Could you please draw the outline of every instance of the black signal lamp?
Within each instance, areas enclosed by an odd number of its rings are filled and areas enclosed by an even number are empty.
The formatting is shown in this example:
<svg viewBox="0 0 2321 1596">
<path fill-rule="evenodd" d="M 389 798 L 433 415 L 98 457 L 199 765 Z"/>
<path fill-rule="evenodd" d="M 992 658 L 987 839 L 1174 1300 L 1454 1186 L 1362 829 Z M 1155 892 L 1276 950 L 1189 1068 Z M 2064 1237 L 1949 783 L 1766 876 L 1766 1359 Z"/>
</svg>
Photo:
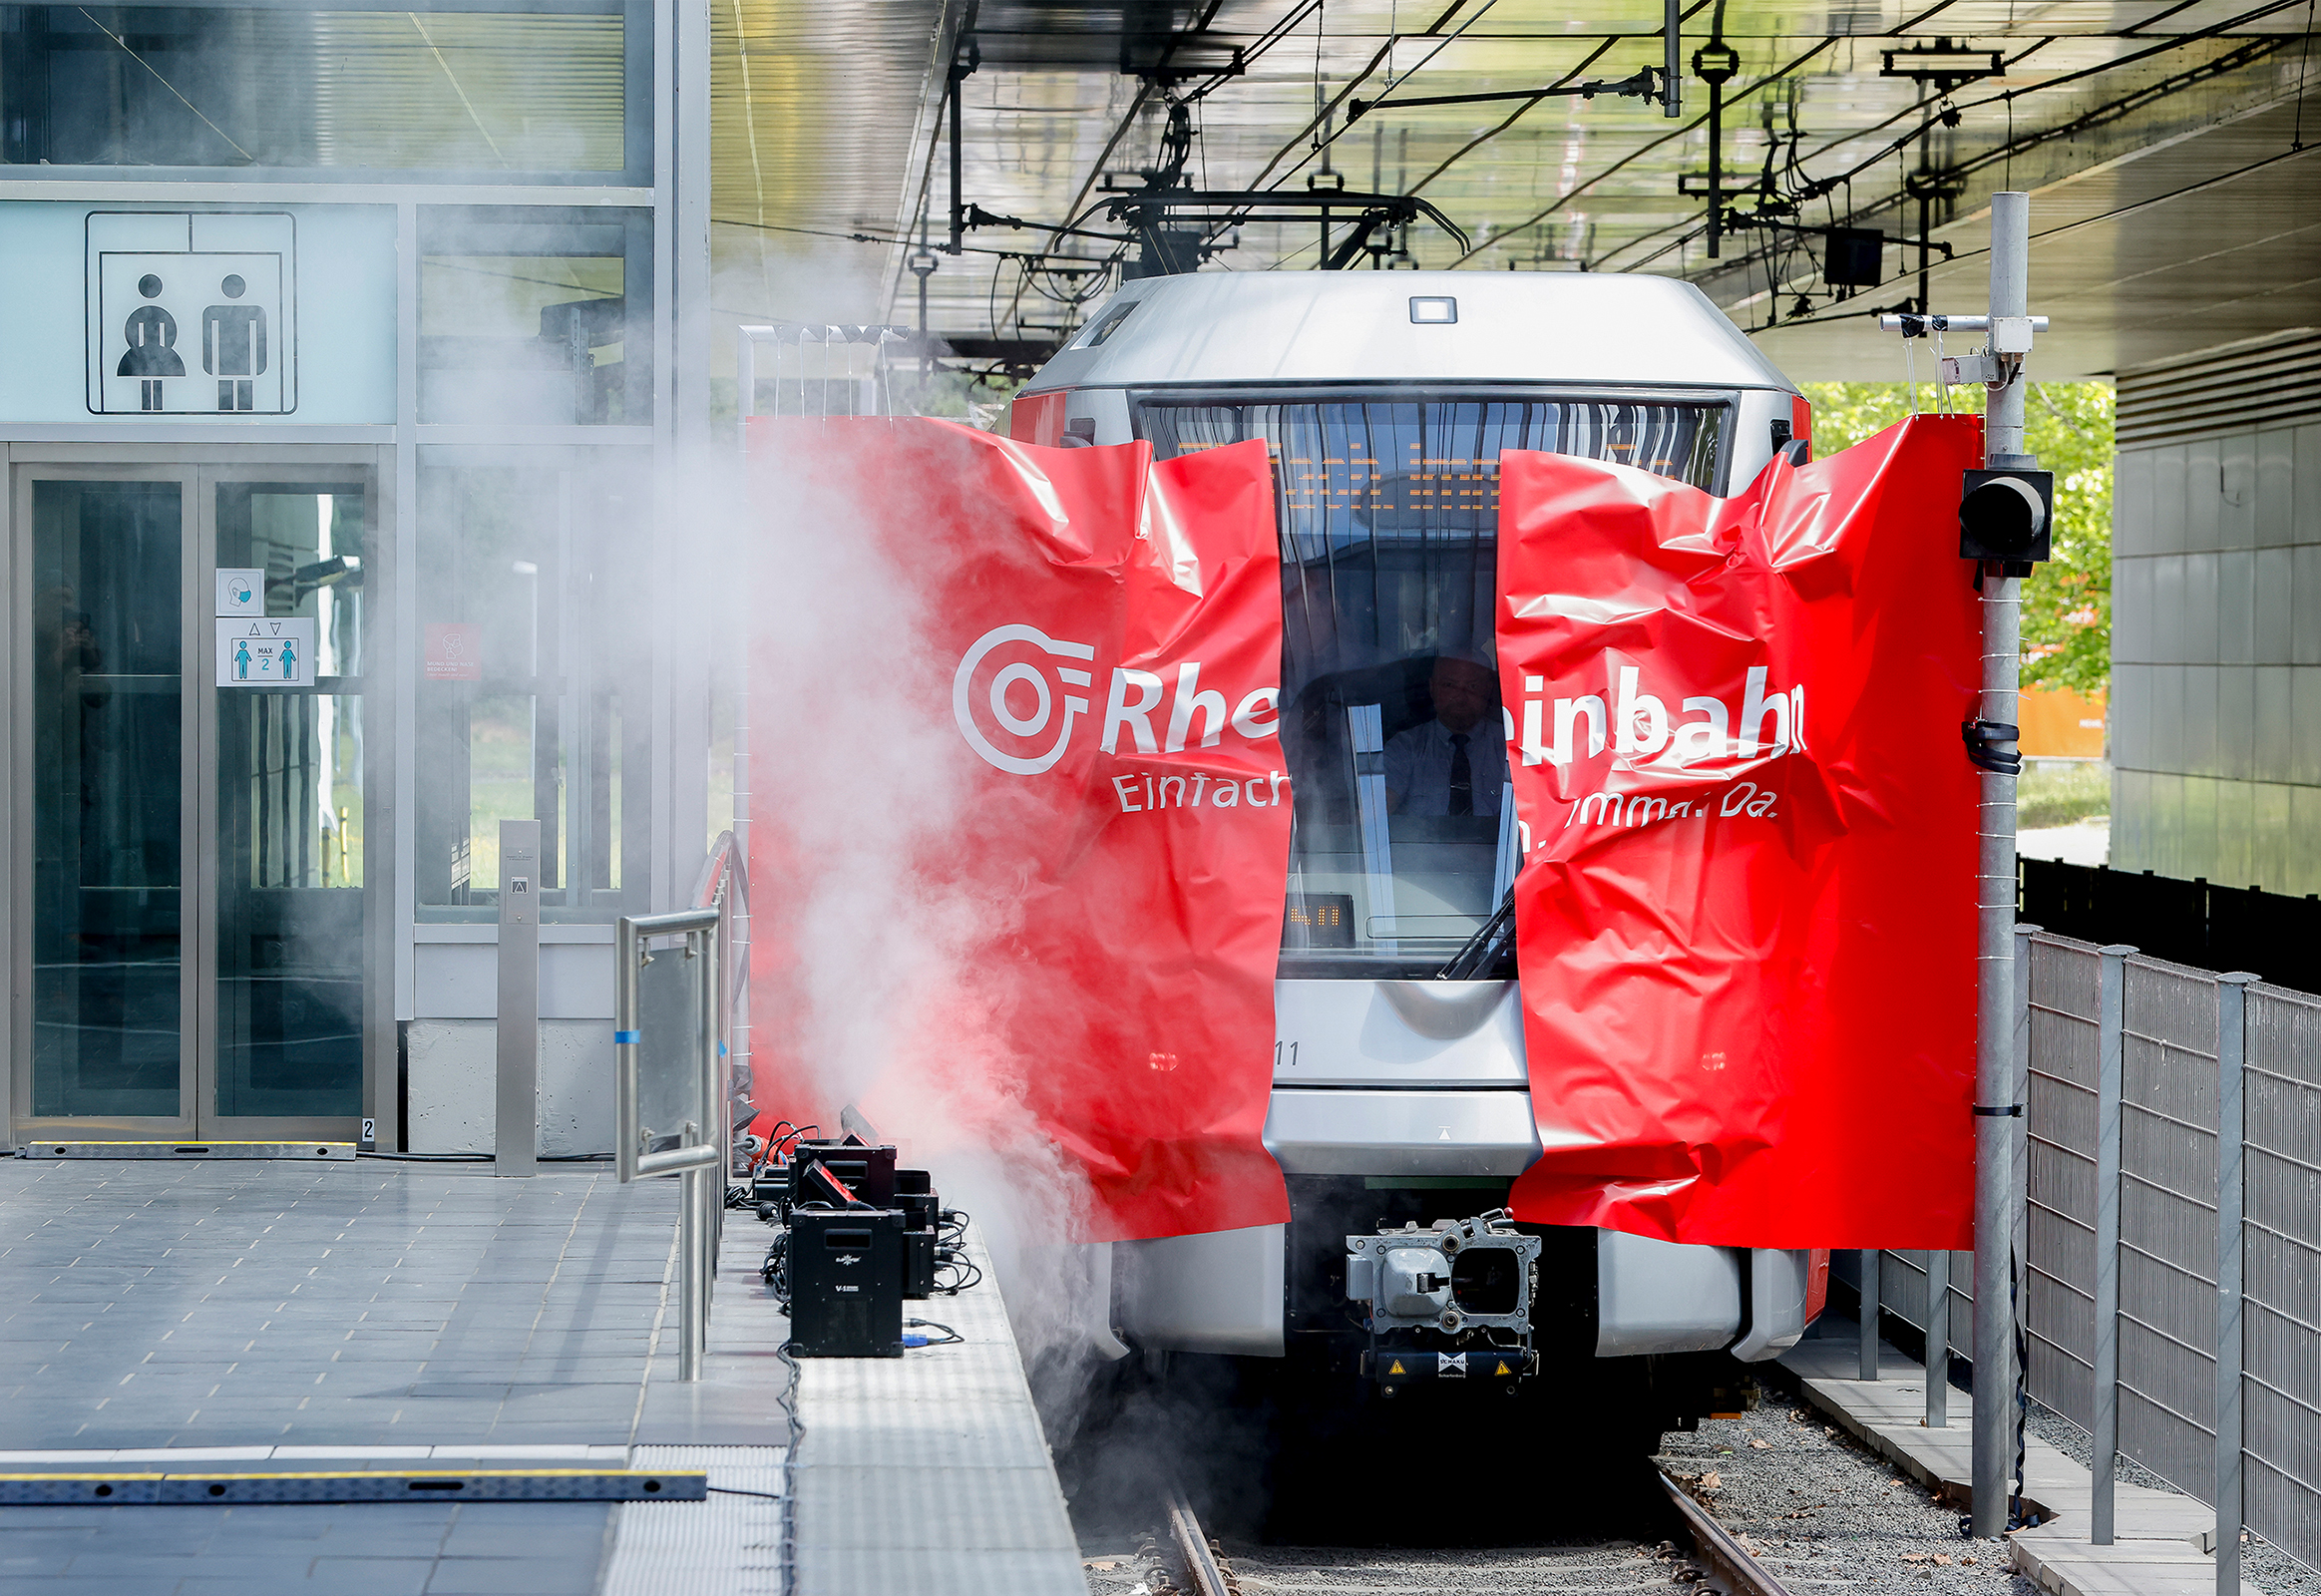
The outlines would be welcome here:
<svg viewBox="0 0 2321 1596">
<path fill-rule="evenodd" d="M 1876 287 L 1882 280 L 1882 265 L 1885 237 L 1883 230 L 1833 227 L 1826 234 L 1823 281 L 1833 287 Z"/>
<path fill-rule="evenodd" d="M 2042 470 L 2010 468 L 1993 470 L 1971 470 L 1965 473 L 1959 516 L 1961 533 L 1960 556 L 1966 560 L 2007 565 L 2009 576 L 2028 576 L 2031 564 L 2050 560 L 2054 494 L 2052 473 Z"/>
</svg>

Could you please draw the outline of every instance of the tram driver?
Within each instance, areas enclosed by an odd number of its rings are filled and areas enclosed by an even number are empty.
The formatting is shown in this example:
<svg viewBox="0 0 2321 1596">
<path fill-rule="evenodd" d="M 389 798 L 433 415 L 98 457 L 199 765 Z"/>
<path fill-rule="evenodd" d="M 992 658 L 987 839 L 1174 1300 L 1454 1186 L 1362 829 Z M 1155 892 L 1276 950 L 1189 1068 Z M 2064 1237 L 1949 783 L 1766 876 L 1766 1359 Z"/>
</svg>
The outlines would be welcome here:
<svg viewBox="0 0 2321 1596">
<path fill-rule="evenodd" d="M 1496 672 L 1487 664 L 1448 651 L 1437 656 L 1428 681 L 1435 717 L 1387 739 L 1384 750 L 1384 778 L 1388 812 L 1418 816 L 1497 816 L 1508 777 L 1506 744 L 1501 732 Z"/>
</svg>

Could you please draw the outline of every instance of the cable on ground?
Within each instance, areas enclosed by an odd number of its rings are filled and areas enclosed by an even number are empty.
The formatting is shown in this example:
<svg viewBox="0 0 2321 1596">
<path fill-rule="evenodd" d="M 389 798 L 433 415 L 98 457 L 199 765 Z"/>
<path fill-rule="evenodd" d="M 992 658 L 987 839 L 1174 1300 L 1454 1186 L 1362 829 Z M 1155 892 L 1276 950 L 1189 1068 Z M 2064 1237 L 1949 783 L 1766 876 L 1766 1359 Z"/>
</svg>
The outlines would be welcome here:
<svg viewBox="0 0 2321 1596">
<path fill-rule="evenodd" d="M 777 1401 L 786 1418 L 787 1436 L 781 1468 L 779 1527 L 777 1541 L 777 1559 L 784 1596 L 793 1596 L 798 1589 L 796 1547 L 796 1476 L 799 1454 L 806 1428 L 799 1411 L 801 1370 L 794 1354 L 794 1344 L 786 1338 L 775 1352 L 790 1376 Z"/>
</svg>

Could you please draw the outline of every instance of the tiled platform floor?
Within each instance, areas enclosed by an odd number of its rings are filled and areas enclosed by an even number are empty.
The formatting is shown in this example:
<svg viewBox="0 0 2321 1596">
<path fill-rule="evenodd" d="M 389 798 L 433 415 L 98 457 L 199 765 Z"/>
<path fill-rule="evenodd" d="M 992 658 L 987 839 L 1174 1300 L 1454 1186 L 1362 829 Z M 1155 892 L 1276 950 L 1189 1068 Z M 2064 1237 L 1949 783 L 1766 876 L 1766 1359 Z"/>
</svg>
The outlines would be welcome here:
<svg viewBox="0 0 2321 1596">
<path fill-rule="evenodd" d="M 664 1180 L 624 1188 L 591 1165 L 556 1169 L 526 1181 L 494 1179 L 486 1166 L 252 1162 L 184 1165 L 0 1159 L 0 1448 L 627 1441 L 634 1431 L 670 1263 L 676 1191 Z"/>
<path fill-rule="evenodd" d="M 0 1452 L 295 1447 L 315 1458 L 337 1447 L 491 1447 L 501 1467 L 516 1453 L 651 1440 L 683 1441 L 698 1403 L 689 1392 L 666 1411 L 647 1392 L 679 1396 L 673 1377 L 673 1182 L 621 1186 L 594 1166 L 553 1167 L 532 1181 L 496 1180 L 487 1169 L 377 1162 L 163 1164 L 0 1160 Z M 530 1596 L 594 1591 L 604 1561 L 612 1510 L 598 1504 L 0 1508 L 0 1593 L 101 1591 L 107 1596 L 270 1596 L 270 1592 Z M 776 1415 L 739 1422 L 726 1406 L 709 1441 L 780 1440 Z"/>
</svg>

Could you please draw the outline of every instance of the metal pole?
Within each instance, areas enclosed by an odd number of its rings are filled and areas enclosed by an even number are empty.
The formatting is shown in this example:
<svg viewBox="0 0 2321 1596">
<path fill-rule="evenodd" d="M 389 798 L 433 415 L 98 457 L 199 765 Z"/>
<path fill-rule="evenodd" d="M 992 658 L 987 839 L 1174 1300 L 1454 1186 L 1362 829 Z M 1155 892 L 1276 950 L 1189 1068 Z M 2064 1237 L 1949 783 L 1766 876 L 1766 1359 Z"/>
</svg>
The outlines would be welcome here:
<svg viewBox="0 0 2321 1596">
<path fill-rule="evenodd" d="M 617 924 L 614 1035 L 615 1077 L 615 1170 L 617 1182 L 625 1184 L 637 1179 L 637 1163 L 640 1150 L 634 1130 L 638 1117 L 638 1057 L 642 1034 L 638 1024 L 638 973 L 642 944 L 632 918 L 622 917 Z"/>
<path fill-rule="evenodd" d="M 528 1178 L 538 1171 L 539 927 L 537 903 L 542 826 L 538 820 L 500 821 L 500 891 L 497 957 L 495 1175 Z"/>
<path fill-rule="evenodd" d="M 1973 1288 L 1977 1304 L 1991 1307 L 1975 1316 L 1973 1356 L 1980 1389 L 1997 1388 L 1973 1409 L 1971 1529 L 1980 1538 L 2005 1533 L 2009 1426 L 2003 1386 L 2012 1349 L 2009 1268 L 2012 1221 L 2012 1120 L 2022 1109 L 2013 1094 L 2013 966 L 2016 907 L 2016 784 L 2013 775 L 1980 772 L 1980 831 L 1978 851 L 1978 985 L 1975 1101 L 1975 1210 Z M 2020 581 L 1984 573 L 1981 719 L 2015 725 L 2020 667 Z M 2021 316 L 2027 301 L 2028 196 L 2003 192 L 1993 197 L 1990 315 Z M 2023 385 L 2019 381 L 1989 395 L 1987 445 L 1993 464 L 2001 447 L 2020 449 L 2023 419 Z M 1997 742 L 1993 752 L 2014 754 L 2016 745 Z"/>
<path fill-rule="evenodd" d="M 725 898 L 730 889 L 731 876 L 720 896 L 718 925 L 701 934 L 707 962 L 703 983 L 707 1005 L 704 1052 L 708 1115 L 705 1122 L 717 1149 L 717 1161 L 705 1168 L 705 1249 L 701 1307 L 704 1327 L 711 1310 L 725 1209 L 724 1198 L 729 1178 L 732 1142 L 731 1099 L 726 1038 L 723 940 L 728 927 Z"/>
<path fill-rule="evenodd" d="M 2246 987 L 2259 978 L 2245 972 L 2220 977 L 2218 1028 L 2219 1091 L 2217 1132 L 2218 1304 L 2216 1415 L 2216 1522 L 2215 1575 L 2217 1596 L 2240 1596 L 2240 1534 L 2244 1519 L 2242 1440 L 2243 1434 L 2243 1246 L 2245 1118 L 2243 1092 Z"/>
<path fill-rule="evenodd" d="M 748 423 L 755 414 L 756 365 L 755 360 L 756 327 L 745 325 L 737 328 L 737 398 L 742 444 L 747 447 Z"/>
<path fill-rule="evenodd" d="M 1879 1352 L 1880 1265 L 1881 1253 L 1876 1248 L 1861 1251 L 1859 1269 L 1860 1293 L 1859 1380 L 1875 1383 L 1880 1377 Z"/>
<path fill-rule="evenodd" d="M 699 1332 L 700 1253 L 699 1192 L 702 1171 L 693 1167 L 680 1170 L 679 1257 L 679 1382 L 697 1382 L 700 1377 Z M 687 1124 L 688 1132 L 698 1127 Z"/>
<path fill-rule="evenodd" d="M 1667 118 L 1675 119 L 1682 115 L 1681 0 L 1664 0 L 1664 113 Z"/>
<path fill-rule="evenodd" d="M 1948 1250 L 1934 1249 L 1927 1252 L 1927 1306 L 1925 1331 L 1925 1426 L 1932 1428 L 1948 1428 L 1947 1399 L 1950 1357 L 1950 1278 L 1951 1256 Z"/>
<path fill-rule="evenodd" d="M 1713 260 L 1721 258 L 1722 222 L 1721 164 L 1721 113 L 1722 79 L 1709 84 L 1710 106 L 1708 119 L 1709 135 L 1709 166 L 1707 255 Z"/>
<path fill-rule="evenodd" d="M 2121 1154 L 2123 1079 L 2125 959 L 2136 951 L 2125 945 L 2100 949 L 2099 1060 L 2094 1383 L 2091 1439 L 2094 1492 L 2091 1515 L 2091 1544 L 2114 1544 L 2116 1455 L 2118 1450 L 2118 1370 Z"/>
<path fill-rule="evenodd" d="M 949 136 L 951 169 L 950 180 L 951 218 L 949 252 L 957 256 L 963 252 L 965 217 L 963 190 L 962 115 L 962 88 L 964 77 L 955 61 L 951 69 L 951 113 Z"/>
</svg>

